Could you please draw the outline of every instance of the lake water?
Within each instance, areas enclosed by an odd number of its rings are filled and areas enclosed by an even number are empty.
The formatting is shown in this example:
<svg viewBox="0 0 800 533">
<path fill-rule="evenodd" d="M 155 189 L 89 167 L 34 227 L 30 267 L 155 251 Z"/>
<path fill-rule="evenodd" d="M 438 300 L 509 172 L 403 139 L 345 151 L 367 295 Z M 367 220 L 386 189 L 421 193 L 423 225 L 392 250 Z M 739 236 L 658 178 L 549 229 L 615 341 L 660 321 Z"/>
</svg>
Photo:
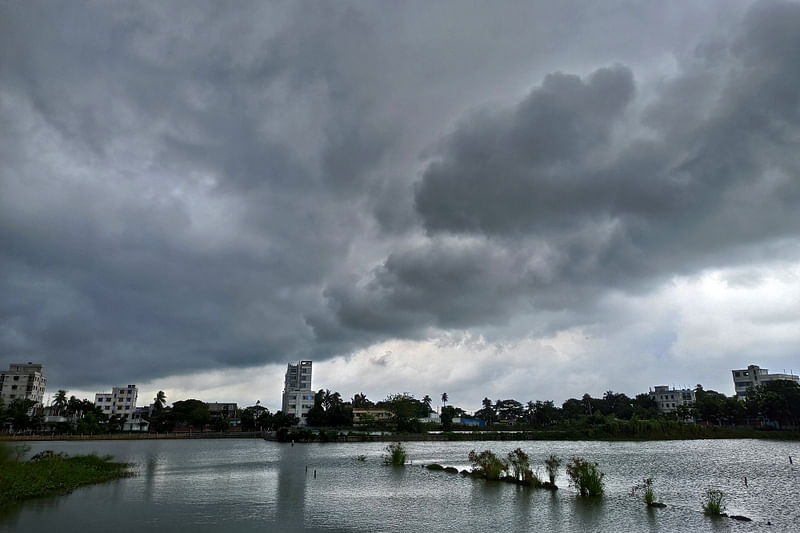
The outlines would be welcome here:
<svg viewBox="0 0 800 533">
<path fill-rule="evenodd" d="M 223 440 L 75 441 L 32 443 L 31 454 L 48 448 L 73 454 L 96 452 L 134 463 L 135 477 L 83 488 L 65 496 L 29 501 L 0 517 L 0 532 L 117 532 L 140 531 L 232 532 L 297 531 L 366 532 L 449 531 L 620 531 L 800 531 L 800 443 L 745 440 L 672 441 L 657 442 L 406 442 L 411 466 L 397 468 L 382 465 L 383 443 L 315 444 L 283 444 L 258 440 Z M 423 469 L 419 465 L 435 462 L 460 469 L 468 467 L 467 455 L 471 449 L 488 449 L 503 455 L 517 447 L 526 450 L 544 478 L 543 459 L 553 452 L 564 458 L 578 455 L 597 462 L 605 473 L 606 495 L 602 500 L 581 500 L 568 485 L 563 468 L 557 481 L 560 491 L 536 490 Z M 729 496 L 728 512 L 753 518 L 751 523 L 705 517 L 701 510 L 705 489 L 719 488 Z M 649 509 L 629 491 L 645 477 L 654 477 L 657 498 L 669 505 L 664 509 Z M 366 455 L 366 461 L 357 461 L 357 455 Z"/>
</svg>

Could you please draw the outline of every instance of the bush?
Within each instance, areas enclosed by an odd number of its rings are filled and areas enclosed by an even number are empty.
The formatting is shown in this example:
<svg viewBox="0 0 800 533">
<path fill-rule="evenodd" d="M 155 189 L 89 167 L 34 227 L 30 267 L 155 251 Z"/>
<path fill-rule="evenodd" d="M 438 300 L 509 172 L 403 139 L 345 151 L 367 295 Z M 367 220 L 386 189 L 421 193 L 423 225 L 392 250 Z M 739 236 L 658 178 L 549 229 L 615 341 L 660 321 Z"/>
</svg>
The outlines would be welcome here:
<svg viewBox="0 0 800 533">
<path fill-rule="evenodd" d="M 555 485 L 555 481 L 558 473 L 558 470 L 562 463 L 562 461 L 559 457 L 554 454 L 552 454 L 545 460 L 545 464 L 549 479 L 549 482 L 553 485 Z"/>
<path fill-rule="evenodd" d="M 499 479 L 501 474 L 508 469 L 508 465 L 488 449 L 478 454 L 473 450 L 469 453 L 468 458 L 472 463 L 474 472 L 478 472 L 483 477 L 490 480 L 495 480 Z"/>
<path fill-rule="evenodd" d="M 725 509 L 725 502 L 726 498 L 724 493 L 720 490 L 716 489 L 708 489 L 706 492 L 706 501 L 703 507 L 704 513 L 709 516 L 721 516 Z"/>
<path fill-rule="evenodd" d="M 397 442 L 388 445 L 385 449 L 388 455 L 384 456 L 384 463 L 396 466 L 401 466 L 405 465 L 406 459 L 406 451 L 401 442 Z"/>
<path fill-rule="evenodd" d="M 604 473 L 600 472 L 598 463 L 592 463 L 582 458 L 573 458 L 571 462 L 567 464 L 566 469 L 571 485 L 578 489 L 581 496 L 599 496 L 603 495 L 604 485 L 603 481 Z"/>
<path fill-rule="evenodd" d="M 532 473 L 530 468 L 529 457 L 521 448 L 518 448 L 508 453 L 507 458 L 508 467 L 510 471 L 509 475 L 516 481 L 528 481 L 532 478 Z"/>
<path fill-rule="evenodd" d="M 645 478 L 642 483 L 637 485 L 633 487 L 632 496 L 641 492 L 643 495 L 643 500 L 648 506 L 652 506 L 655 501 L 653 485 L 653 478 Z"/>
</svg>

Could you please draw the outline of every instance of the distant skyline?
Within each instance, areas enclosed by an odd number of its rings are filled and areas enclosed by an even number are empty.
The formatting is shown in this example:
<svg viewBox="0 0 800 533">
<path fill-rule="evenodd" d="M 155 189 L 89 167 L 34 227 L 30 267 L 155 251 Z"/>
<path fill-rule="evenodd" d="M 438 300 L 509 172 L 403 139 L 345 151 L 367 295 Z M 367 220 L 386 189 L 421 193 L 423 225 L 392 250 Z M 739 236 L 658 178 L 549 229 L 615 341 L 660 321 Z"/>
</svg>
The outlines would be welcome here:
<svg viewBox="0 0 800 533">
<path fill-rule="evenodd" d="M 314 389 L 331 388 L 347 398 L 362 391 L 373 401 L 404 390 L 476 410 L 482 398 L 555 401 L 612 390 L 632 395 L 656 385 L 696 385 L 732 394 L 730 370 L 754 364 L 779 372 L 800 367 L 800 2 L 739 0 L 652 2 L 607 1 L 277 2 L 30 2 L 0 2 L 0 316 L 0 365 L 29 361 L 44 363 L 50 395 L 61 387 L 86 398 L 117 385 L 138 384 L 141 403 L 163 389 L 171 401 L 189 398 L 279 407 L 286 363 L 314 360 Z"/>
</svg>

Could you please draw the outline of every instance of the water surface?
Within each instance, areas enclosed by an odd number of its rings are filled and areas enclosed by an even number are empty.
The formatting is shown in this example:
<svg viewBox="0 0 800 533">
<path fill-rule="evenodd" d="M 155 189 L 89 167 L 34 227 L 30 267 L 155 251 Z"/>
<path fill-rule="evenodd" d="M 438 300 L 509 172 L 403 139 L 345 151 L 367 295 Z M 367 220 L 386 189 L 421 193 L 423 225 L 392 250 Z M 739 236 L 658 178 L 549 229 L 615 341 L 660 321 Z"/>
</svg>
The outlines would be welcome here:
<svg viewBox="0 0 800 533">
<path fill-rule="evenodd" d="M 800 494 L 798 466 L 789 464 L 788 456 L 800 457 L 797 443 L 739 440 L 636 442 L 406 442 L 411 465 L 401 469 L 382 465 L 383 443 L 315 444 L 282 444 L 257 440 L 71 441 L 32 443 L 32 454 L 47 448 L 72 454 L 96 452 L 134 463 L 135 477 L 79 489 L 69 495 L 29 501 L 0 517 L 0 532 L 175 531 L 327 531 L 336 532 L 379 531 L 391 532 L 418 531 L 764 531 L 800 531 Z M 557 482 L 561 490 L 554 493 L 425 470 L 420 465 L 435 462 L 448 466 L 468 467 L 467 455 L 471 449 L 488 449 L 503 455 L 517 447 L 526 451 L 544 478 L 543 460 L 552 452 L 566 458 L 578 455 L 599 463 L 606 476 L 606 496 L 601 500 L 581 500 L 567 484 L 563 469 Z M 705 517 L 700 510 L 706 488 L 719 488 L 729 496 L 728 512 L 753 518 L 752 524 Z M 646 477 L 654 477 L 657 497 L 669 505 L 664 509 L 648 509 L 630 494 L 631 487 Z"/>
</svg>

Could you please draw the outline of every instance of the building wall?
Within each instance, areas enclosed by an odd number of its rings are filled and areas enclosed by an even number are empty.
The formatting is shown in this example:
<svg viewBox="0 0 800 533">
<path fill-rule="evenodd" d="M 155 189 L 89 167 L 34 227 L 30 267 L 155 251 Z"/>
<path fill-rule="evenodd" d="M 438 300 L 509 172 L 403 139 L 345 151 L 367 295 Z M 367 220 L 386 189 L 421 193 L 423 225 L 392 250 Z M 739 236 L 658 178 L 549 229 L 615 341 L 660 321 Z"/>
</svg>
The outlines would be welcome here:
<svg viewBox="0 0 800 533">
<path fill-rule="evenodd" d="M 763 369 L 756 365 L 750 365 L 745 369 L 740 369 L 732 370 L 732 376 L 734 384 L 735 394 L 741 401 L 746 395 L 747 388 L 758 386 L 771 381 L 782 380 L 787 380 L 796 382 L 800 379 L 797 375 L 780 373 L 769 373 L 768 369 Z"/>
<path fill-rule="evenodd" d="M 95 405 L 99 406 L 107 416 L 119 415 L 128 420 L 135 418 L 136 408 L 136 404 L 138 396 L 138 390 L 136 385 L 128 385 L 125 387 L 114 387 L 111 393 L 97 393 L 95 396 Z"/>
<path fill-rule="evenodd" d="M 307 414 L 314 405 L 314 392 L 311 387 L 312 379 L 312 361 L 301 361 L 296 364 L 288 364 L 282 398 L 282 406 L 281 410 L 285 413 L 296 417 L 299 421 L 299 425 L 306 425 Z"/>
<path fill-rule="evenodd" d="M 670 413 L 674 411 L 679 407 L 683 405 L 689 408 L 693 407 L 696 399 L 695 392 L 691 389 L 671 389 L 667 386 L 656 386 L 655 390 L 651 390 L 648 394 L 657 404 L 659 411 L 665 413 Z"/>
<path fill-rule="evenodd" d="M 20 363 L 13 363 L 9 365 L 9 369 L 0 373 L 0 395 L 6 405 L 18 399 L 29 399 L 41 406 L 44 396 L 46 385 L 46 378 L 43 372 L 43 365 L 30 362 L 26 364 Z"/>
</svg>

